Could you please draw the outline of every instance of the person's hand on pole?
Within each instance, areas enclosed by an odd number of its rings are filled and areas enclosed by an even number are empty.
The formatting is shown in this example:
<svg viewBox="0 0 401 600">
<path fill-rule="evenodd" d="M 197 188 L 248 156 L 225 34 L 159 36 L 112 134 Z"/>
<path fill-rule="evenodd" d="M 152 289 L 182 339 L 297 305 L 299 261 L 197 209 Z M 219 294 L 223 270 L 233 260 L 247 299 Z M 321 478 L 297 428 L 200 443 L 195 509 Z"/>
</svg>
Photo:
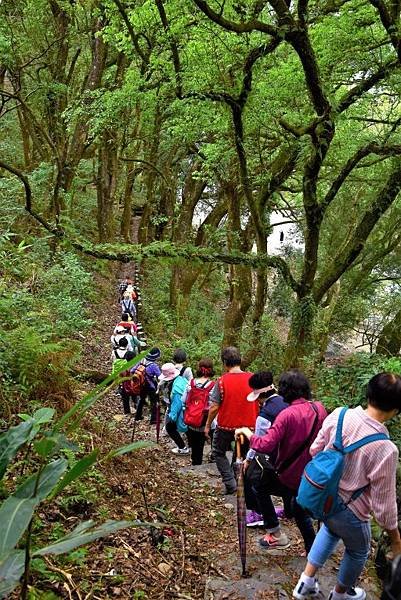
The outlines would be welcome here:
<svg viewBox="0 0 401 600">
<path fill-rule="evenodd" d="M 235 438 L 238 439 L 242 435 L 244 436 L 249 440 L 253 434 L 253 433 L 250 429 L 246 427 L 242 427 L 235 430 Z"/>
</svg>

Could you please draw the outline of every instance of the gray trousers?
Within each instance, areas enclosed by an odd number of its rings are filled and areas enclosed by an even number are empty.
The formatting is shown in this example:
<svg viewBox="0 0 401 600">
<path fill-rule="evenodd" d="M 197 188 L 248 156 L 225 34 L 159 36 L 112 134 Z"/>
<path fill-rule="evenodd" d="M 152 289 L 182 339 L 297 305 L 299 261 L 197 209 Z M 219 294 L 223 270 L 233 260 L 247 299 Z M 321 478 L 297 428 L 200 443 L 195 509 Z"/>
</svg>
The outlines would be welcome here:
<svg viewBox="0 0 401 600">
<path fill-rule="evenodd" d="M 234 440 L 234 431 L 231 431 L 220 429 L 218 425 L 213 436 L 212 449 L 216 464 L 221 476 L 222 480 L 226 487 L 226 491 L 231 492 L 235 492 L 237 486 L 232 465 L 227 458 L 226 453 L 231 450 L 231 445 Z"/>
</svg>

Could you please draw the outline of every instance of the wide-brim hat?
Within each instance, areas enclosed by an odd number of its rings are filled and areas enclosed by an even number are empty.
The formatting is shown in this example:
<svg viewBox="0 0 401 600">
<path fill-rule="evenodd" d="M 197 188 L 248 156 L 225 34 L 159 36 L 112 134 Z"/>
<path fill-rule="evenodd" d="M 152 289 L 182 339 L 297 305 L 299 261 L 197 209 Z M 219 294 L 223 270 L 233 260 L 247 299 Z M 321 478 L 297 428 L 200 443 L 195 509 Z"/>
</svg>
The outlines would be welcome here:
<svg viewBox="0 0 401 600">
<path fill-rule="evenodd" d="M 155 347 L 156 348 L 152 348 L 149 353 L 145 356 L 145 359 L 149 361 L 155 361 L 160 358 L 161 354 L 161 352 L 159 348 Z"/>
<path fill-rule="evenodd" d="M 157 379 L 161 382 L 166 381 L 170 381 L 172 380 L 180 374 L 180 370 L 172 363 L 165 363 L 161 368 L 162 373 L 161 374 Z"/>
<path fill-rule="evenodd" d="M 260 394 L 264 393 L 265 392 L 271 391 L 275 389 L 274 385 L 272 383 L 272 385 L 262 388 L 254 390 L 250 393 L 248 394 L 247 399 L 248 401 L 253 402 L 257 400 Z"/>
</svg>

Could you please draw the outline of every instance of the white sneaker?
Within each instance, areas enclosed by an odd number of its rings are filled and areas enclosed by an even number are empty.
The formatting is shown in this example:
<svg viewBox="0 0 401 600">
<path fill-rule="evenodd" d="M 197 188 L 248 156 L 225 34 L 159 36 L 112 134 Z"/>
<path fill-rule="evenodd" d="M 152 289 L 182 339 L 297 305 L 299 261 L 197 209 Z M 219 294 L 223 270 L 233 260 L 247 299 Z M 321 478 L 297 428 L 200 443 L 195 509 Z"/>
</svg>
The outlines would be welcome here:
<svg viewBox="0 0 401 600">
<path fill-rule="evenodd" d="M 298 582 L 293 591 L 292 597 L 300 600 L 312 598 L 317 598 L 319 595 L 319 583 L 315 580 L 314 586 L 310 586 L 303 582 L 300 577 Z"/>
<path fill-rule="evenodd" d="M 185 447 L 183 449 L 179 449 L 178 447 L 174 448 L 173 447 L 172 452 L 175 454 L 182 455 L 186 455 L 190 453 L 190 452 L 189 448 Z"/>
<path fill-rule="evenodd" d="M 366 593 L 363 589 L 358 587 L 350 588 L 349 587 L 348 591 L 341 594 L 332 589 L 329 596 L 329 600 L 366 600 Z"/>
<path fill-rule="evenodd" d="M 168 434 L 165 427 L 163 427 L 160 434 L 163 438 L 164 437 L 168 436 Z"/>
</svg>

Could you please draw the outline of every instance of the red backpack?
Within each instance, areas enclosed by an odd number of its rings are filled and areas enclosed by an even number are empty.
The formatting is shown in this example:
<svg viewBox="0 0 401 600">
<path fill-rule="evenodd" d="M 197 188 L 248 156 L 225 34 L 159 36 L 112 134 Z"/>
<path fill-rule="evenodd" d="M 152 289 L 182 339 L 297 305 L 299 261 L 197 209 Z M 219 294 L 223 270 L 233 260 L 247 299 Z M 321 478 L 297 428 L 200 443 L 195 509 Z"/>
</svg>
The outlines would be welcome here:
<svg viewBox="0 0 401 600">
<path fill-rule="evenodd" d="M 185 403 L 184 421 L 187 426 L 194 427 L 203 427 L 206 423 L 208 412 L 209 394 L 216 383 L 214 381 L 206 382 L 200 387 L 196 387 L 194 379 L 192 379 L 190 383 L 191 388 L 188 393 Z"/>
<path fill-rule="evenodd" d="M 145 364 L 141 363 L 135 368 L 135 370 L 132 374 L 132 378 L 129 380 L 123 382 L 123 387 L 126 392 L 131 395 L 136 396 L 140 395 L 142 387 L 144 386 L 145 382 L 146 368 Z"/>
</svg>

